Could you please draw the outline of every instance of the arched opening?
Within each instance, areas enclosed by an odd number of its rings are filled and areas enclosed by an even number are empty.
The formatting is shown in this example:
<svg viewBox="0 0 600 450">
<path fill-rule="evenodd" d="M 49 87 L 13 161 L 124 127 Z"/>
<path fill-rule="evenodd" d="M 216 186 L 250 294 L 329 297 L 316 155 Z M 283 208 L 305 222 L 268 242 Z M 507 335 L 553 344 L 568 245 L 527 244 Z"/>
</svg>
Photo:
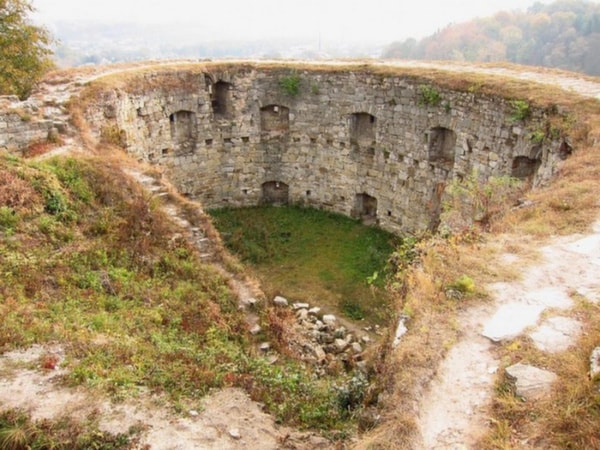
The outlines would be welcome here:
<svg viewBox="0 0 600 450">
<path fill-rule="evenodd" d="M 518 156 L 513 159 L 512 166 L 511 176 L 515 178 L 521 179 L 525 179 L 530 177 L 534 175 L 537 171 L 542 162 L 538 159 L 533 159 L 526 156 Z"/>
<path fill-rule="evenodd" d="M 350 140 L 352 144 L 363 146 L 372 146 L 375 142 L 375 133 L 376 117 L 368 113 L 361 112 L 351 114 L 350 119 Z"/>
<path fill-rule="evenodd" d="M 231 83 L 219 81 L 213 85 L 211 96 L 211 102 L 214 116 L 222 118 L 229 117 L 232 113 L 232 100 L 231 91 L 233 87 Z"/>
<path fill-rule="evenodd" d="M 362 219 L 368 221 L 375 221 L 377 217 L 377 198 L 371 196 L 365 193 L 359 193 L 361 194 L 356 194 L 355 199 L 354 216 Z"/>
<path fill-rule="evenodd" d="M 289 129 L 289 108 L 279 105 L 268 105 L 260 108 L 261 127 L 261 131 L 266 132 L 287 132 Z"/>
<path fill-rule="evenodd" d="M 289 200 L 289 186 L 281 181 L 271 181 L 263 183 L 262 188 L 262 203 L 267 204 L 281 205 L 288 204 Z"/>
<path fill-rule="evenodd" d="M 169 116 L 170 123 L 171 137 L 174 144 L 175 148 L 180 150 L 184 149 L 188 149 L 192 147 L 196 137 L 196 114 L 190 111 L 182 110 L 174 113 Z"/>
<path fill-rule="evenodd" d="M 451 168 L 454 164 L 456 140 L 456 133 L 448 128 L 442 127 L 435 127 L 430 130 L 428 137 L 428 147 L 429 153 L 428 157 L 430 162 L 435 162 L 440 163 Z"/>
</svg>

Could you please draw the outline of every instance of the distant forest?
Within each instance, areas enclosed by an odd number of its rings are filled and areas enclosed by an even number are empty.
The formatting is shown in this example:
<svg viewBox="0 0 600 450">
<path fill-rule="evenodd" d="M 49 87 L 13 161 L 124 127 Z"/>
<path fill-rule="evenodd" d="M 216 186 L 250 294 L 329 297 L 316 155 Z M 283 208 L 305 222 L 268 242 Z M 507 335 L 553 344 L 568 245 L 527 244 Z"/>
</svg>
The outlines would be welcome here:
<svg viewBox="0 0 600 450">
<path fill-rule="evenodd" d="M 600 75 L 600 4 L 581 0 L 560 0 L 550 4 L 536 3 L 525 12 L 518 11 L 510 12 L 506 11 L 497 13 L 492 17 L 475 19 L 464 23 L 451 25 L 419 41 L 413 38 L 391 44 L 383 53 L 383 58 L 397 58 L 481 62 L 504 61 L 520 64 L 551 67 L 581 72 L 592 75 Z"/>
</svg>

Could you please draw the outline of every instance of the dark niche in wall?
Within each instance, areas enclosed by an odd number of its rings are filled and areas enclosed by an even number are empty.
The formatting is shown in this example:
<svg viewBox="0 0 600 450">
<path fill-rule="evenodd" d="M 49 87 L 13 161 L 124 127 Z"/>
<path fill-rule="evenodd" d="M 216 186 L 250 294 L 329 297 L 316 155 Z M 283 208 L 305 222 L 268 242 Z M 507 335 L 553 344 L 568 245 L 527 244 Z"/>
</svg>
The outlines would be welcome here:
<svg viewBox="0 0 600 450">
<path fill-rule="evenodd" d="M 279 205 L 288 204 L 289 200 L 289 186 L 281 181 L 271 181 L 263 183 L 262 188 L 262 202 L 260 202 L 264 204 Z"/>
<path fill-rule="evenodd" d="M 566 141 L 564 139 L 561 143 L 559 150 L 559 157 L 562 161 L 566 159 L 572 154 L 573 150 L 572 146 Z"/>
<path fill-rule="evenodd" d="M 377 198 L 371 196 L 365 193 L 360 193 L 355 195 L 355 203 L 353 212 L 352 216 L 366 220 L 375 221 L 377 217 Z"/>
<path fill-rule="evenodd" d="M 173 142 L 176 150 L 183 151 L 192 149 L 196 138 L 196 114 L 191 111 L 181 110 L 173 113 L 169 116 L 171 136 Z"/>
<path fill-rule="evenodd" d="M 372 146 L 375 142 L 375 135 L 376 117 L 368 113 L 362 112 L 358 112 L 350 115 L 349 123 L 350 141 L 352 144 L 360 146 Z"/>
<path fill-rule="evenodd" d="M 289 131 L 289 108 L 284 106 L 271 104 L 263 107 L 260 109 L 261 129 L 262 132 L 276 132 L 283 133 Z"/>
<path fill-rule="evenodd" d="M 530 158 L 526 156 L 518 156 L 513 159 L 512 165 L 511 176 L 515 178 L 521 179 L 525 179 L 534 176 L 541 164 L 541 160 L 537 159 Z"/>
<path fill-rule="evenodd" d="M 215 118 L 227 118 L 231 116 L 233 112 L 232 97 L 231 92 L 233 88 L 233 84 L 223 81 L 219 81 L 213 85 L 211 91 L 211 104 Z"/>
<path fill-rule="evenodd" d="M 435 127 L 430 130 L 428 136 L 428 157 L 430 162 L 437 162 L 449 168 L 453 167 L 455 155 L 456 137 L 456 133 L 448 128 L 442 127 Z"/>
</svg>

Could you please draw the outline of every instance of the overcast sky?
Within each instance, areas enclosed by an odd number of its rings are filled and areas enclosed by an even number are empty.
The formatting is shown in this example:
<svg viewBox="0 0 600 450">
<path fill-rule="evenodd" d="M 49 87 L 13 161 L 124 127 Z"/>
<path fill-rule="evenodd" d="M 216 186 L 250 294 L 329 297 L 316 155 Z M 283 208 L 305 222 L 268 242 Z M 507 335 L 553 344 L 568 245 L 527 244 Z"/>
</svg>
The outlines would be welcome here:
<svg viewBox="0 0 600 450">
<path fill-rule="evenodd" d="M 33 7 L 37 9 L 36 20 L 46 25 L 52 30 L 52 24 L 60 20 L 134 22 L 145 24 L 168 23 L 184 25 L 192 24 L 202 38 L 211 40 L 272 38 L 281 37 L 306 37 L 345 41 L 371 41 L 389 42 L 410 37 L 424 37 L 449 24 L 490 15 L 501 10 L 525 10 L 537 0 L 302 0 L 289 1 L 281 0 L 113 0 L 32 0 Z M 550 3 L 550 0 L 541 0 L 542 3 Z"/>
</svg>

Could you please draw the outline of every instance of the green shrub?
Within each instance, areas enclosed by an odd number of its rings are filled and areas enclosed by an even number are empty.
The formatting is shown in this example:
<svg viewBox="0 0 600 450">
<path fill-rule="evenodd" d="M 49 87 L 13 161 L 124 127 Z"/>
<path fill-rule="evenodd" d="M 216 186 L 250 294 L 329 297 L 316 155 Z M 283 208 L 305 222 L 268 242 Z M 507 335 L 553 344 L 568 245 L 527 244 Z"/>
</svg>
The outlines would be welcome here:
<svg viewBox="0 0 600 450">
<path fill-rule="evenodd" d="M 289 75 L 284 76 L 279 79 L 279 85 L 285 94 L 293 97 L 299 94 L 299 91 L 301 79 L 297 73 L 294 72 Z"/>
<path fill-rule="evenodd" d="M 537 130 L 535 131 L 530 133 L 528 137 L 535 144 L 541 144 L 544 140 L 546 136 L 545 132 L 542 130 Z"/>
<path fill-rule="evenodd" d="M 436 106 L 440 104 L 442 100 L 442 97 L 439 91 L 435 88 L 431 86 L 426 85 L 422 85 L 419 87 L 420 95 L 419 100 L 419 104 L 427 106 Z"/>
<path fill-rule="evenodd" d="M 351 411 L 360 407 L 365 396 L 367 388 L 369 387 L 369 382 L 365 376 L 362 373 L 358 372 L 345 384 L 337 388 L 337 401 L 339 409 L 346 415 L 350 413 Z"/>
<path fill-rule="evenodd" d="M 475 291 L 475 283 L 470 277 L 466 275 L 462 275 L 454 281 L 454 282 L 447 286 L 447 288 L 463 295 L 470 294 Z"/>
<path fill-rule="evenodd" d="M 365 318 L 365 313 L 359 302 L 353 299 L 346 299 L 341 302 L 340 306 L 344 315 L 351 319 L 356 320 L 361 320 Z"/>
<path fill-rule="evenodd" d="M 493 220 L 504 212 L 511 203 L 520 195 L 523 184 L 520 180 L 508 176 L 492 177 L 486 180 L 481 179 L 475 170 L 470 175 L 461 179 L 455 179 L 447 190 L 446 197 L 443 202 L 442 225 L 448 228 L 447 232 L 464 232 L 477 225 L 484 229 L 488 228 Z"/>
<path fill-rule="evenodd" d="M 67 202 L 63 194 L 57 191 L 48 192 L 46 198 L 45 211 L 53 215 L 58 215 L 67 211 Z"/>
<path fill-rule="evenodd" d="M 84 165 L 80 162 L 78 162 L 72 158 L 68 158 L 64 160 L 52 160 L 52 169 L 63 186 L 77 199 L 85 203 L 89 203 L 92 199 L 93 195 L 88 183 L 84 180 Z"/>
<path fill-rule="evenodd" d="M 512 109 L 511 115 L 510 117 L 512 122 L 518 122 L 526 120 L 531 115 L 531 109 L 530 105 L 527 101 L 521 100 L 514 100 L 510 102 Z"/>
<path fill-rule="evenodd" d="M 17 213 L 13 208 L 6 206 L 0 206 L 0 230 L 7 231 L 12 231 L 17 224 L 19 219 Z"/>
</svg>

